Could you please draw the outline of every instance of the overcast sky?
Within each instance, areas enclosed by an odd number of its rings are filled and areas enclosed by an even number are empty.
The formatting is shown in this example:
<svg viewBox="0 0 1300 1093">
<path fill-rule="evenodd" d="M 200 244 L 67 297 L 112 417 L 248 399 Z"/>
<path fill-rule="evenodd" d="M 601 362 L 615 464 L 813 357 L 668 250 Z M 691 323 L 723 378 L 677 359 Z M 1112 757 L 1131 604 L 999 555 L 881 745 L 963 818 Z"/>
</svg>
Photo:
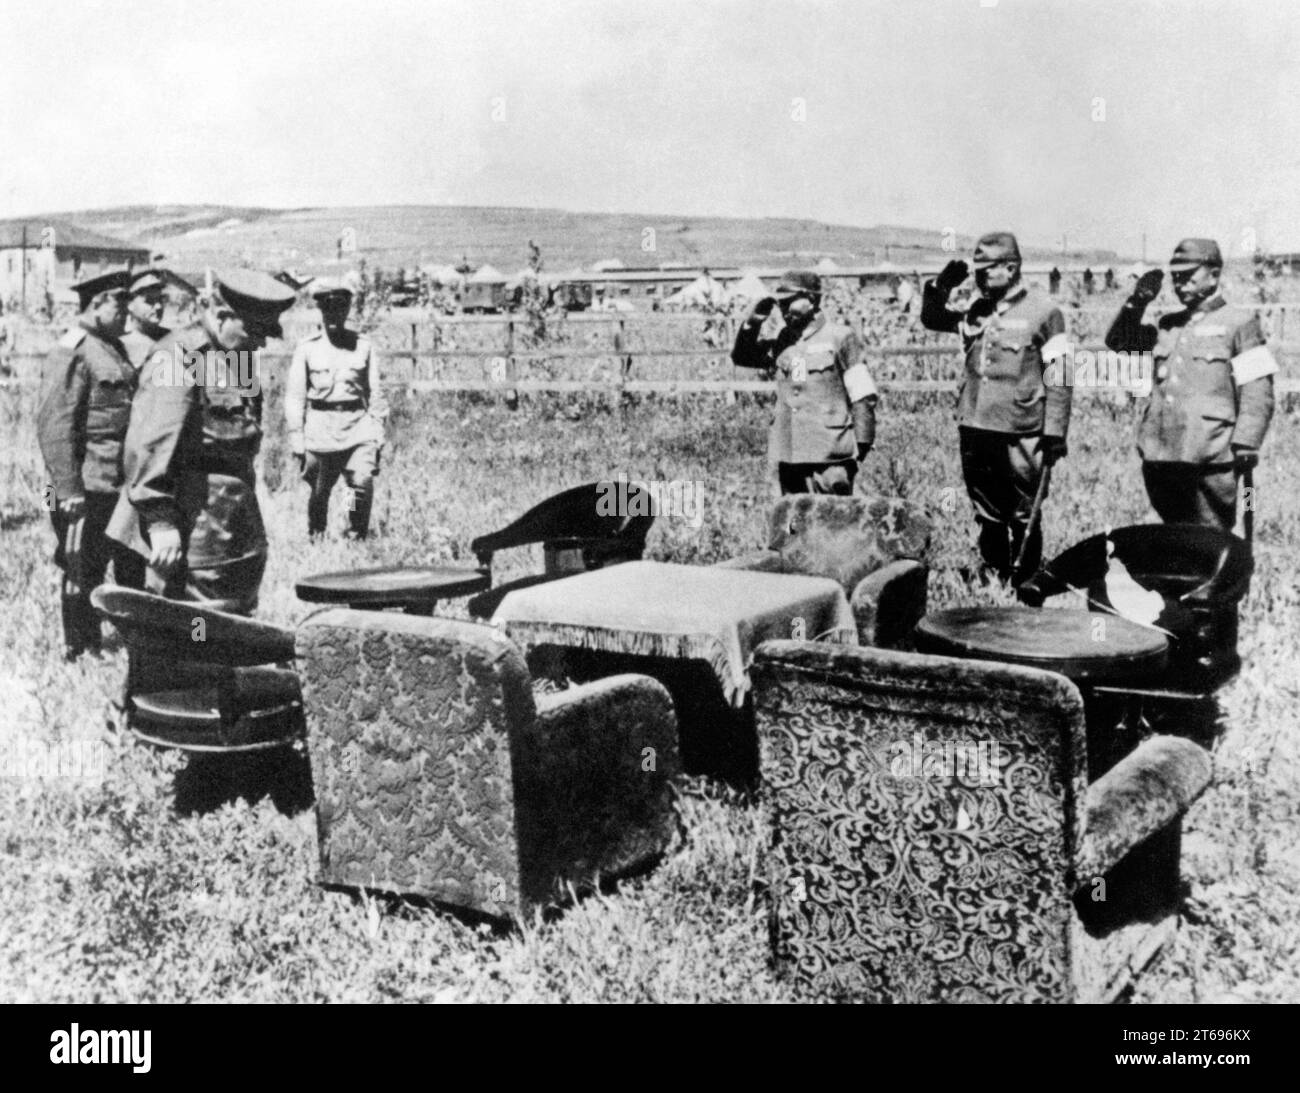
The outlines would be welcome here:
<svg viewBox="0 0 1300 1093">
<path fill-rule="evenodd" d="M 1144 230 L 1154 257 L 1184 234 L 1213 234 L 1234 254 L 1251 244 L 1300 249 L 1300 5 L 1293 0 L 892 0 L 754 0 L 547 0 L 543 3 L 423 0 L 159 0 L 0 0 L 0 216 L 122 204 L 191 203 L 296 206 L 410 203 L 544 206 L 590 211 L 809 217 L 844 224 L 894 223 L 974 233 L 1005 225 L 1030 242 L 1139 248 Z"/>
</svg>

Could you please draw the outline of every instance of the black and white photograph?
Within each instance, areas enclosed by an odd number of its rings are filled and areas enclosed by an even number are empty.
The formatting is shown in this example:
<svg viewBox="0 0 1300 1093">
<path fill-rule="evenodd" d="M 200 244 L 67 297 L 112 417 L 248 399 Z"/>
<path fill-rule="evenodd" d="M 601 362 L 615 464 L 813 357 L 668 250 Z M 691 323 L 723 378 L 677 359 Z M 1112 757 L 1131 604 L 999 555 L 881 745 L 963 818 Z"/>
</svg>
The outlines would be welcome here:
<svg viewBox="0 0 1300 1093">
<path fill-rule="evenodd" d="M 1300 14 L 1287 0 L 192 0 L 0 0 L 0 1002 L 79 1007 L 26 1045 L 52 1066 L 102 1064 L 143 1075 L 180 1032 L 86 1006 L 119 1003 L 1033 1004 L 1179 1008 L 1106 1010 L 1107 1032 L 1078 1033 L 1099 1070 L 1249 1068 L 1264 1005 L 1300 1003 Z"/>
</svg>

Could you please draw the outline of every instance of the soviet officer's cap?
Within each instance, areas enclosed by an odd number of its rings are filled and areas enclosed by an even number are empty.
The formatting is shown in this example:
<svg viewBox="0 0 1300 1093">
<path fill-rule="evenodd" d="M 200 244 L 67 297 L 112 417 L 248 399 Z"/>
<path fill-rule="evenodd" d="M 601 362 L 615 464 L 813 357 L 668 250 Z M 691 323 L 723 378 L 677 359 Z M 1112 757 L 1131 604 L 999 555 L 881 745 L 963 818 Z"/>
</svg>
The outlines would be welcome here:
<svg viewBox="0 0 1300 1093">
<path fill-rule="evenodd" d="M 255 270 L 235 269 L 213 274 L 213 284 L 224 302 L 239 315 L 251 332 L 277 338 L 283 337 L 279 316 L 292 305 L 296 297 L 295 292 L 268 274 Z"/>
<path fill-rule="evenodd" d="M 166 286 L 166 279 L 160 270 L 146 269 L 134 275 L 130 283 L 129 291 L 132 296 L 140 294 L 162 291 Z"/>
<path fill-rule="evenodd" d="M 310 295 L 317 301 L 333 298 L 346 298 L 351 301 L 353 293 L 351 289 L 338 280 L 322 278 L 316 281 Z"/>
<path fill-rule="evenodd" d="M 801 270 L 793 270 L 784 273 L 775 291 L 775 296 L 779 298 L 789 298 L 802 295 L 809 295 L 820 296 L 822 292 L 822 286 L 820 276 L 813 271 Z"/>
<path fill-rule="evenodd" d="M 976 269 L 985 268 L 1003 261 L 1021 262 L 1021 256 L 1016 238 L 1011 232 L 992 232 L 981 237 L 977 242 L 973 256 L 973 264 Z"/>
<path fill-rule="evenodd" d="M 85 279 L 72 287 L 78 296 L 80 310 L 85 311 L 94 299 L 102 293 L 114 291 L 127 291 L 132 276 L 128 270 L 122 269 Z"/>
<path fill-rule="evenodd" d="M 1219 246 L 1215 240 L 1203 238 L 1186 238 L 1177 244 L 1170 262 L 1170 270 L 1191 270 L 1203 265 L 1221 268 L 1223 261 Z"/>
</svg>

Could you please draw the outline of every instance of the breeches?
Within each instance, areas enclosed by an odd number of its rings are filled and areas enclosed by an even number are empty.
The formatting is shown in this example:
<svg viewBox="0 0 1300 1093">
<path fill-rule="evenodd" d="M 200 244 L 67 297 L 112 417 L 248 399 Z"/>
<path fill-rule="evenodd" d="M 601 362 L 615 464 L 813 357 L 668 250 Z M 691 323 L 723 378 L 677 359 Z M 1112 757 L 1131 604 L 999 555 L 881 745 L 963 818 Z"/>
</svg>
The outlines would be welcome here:
<svg viewBox="0 0 1300 1093">
<path fill-rule="evenodd" d="M 380 448 L 376 442 L 366 442 L 349 449 L 329 452 L 306 452 L 303 475 L 311 490 L 308 506 L 309 533 L 315 535 L 324 534 L 327 525 L 329 497 L 341 475 L 351 492 L 349 520 L 351 534 L 362 537 L 368 532 L 374 480 L 379 468 Z"/>
</svg>

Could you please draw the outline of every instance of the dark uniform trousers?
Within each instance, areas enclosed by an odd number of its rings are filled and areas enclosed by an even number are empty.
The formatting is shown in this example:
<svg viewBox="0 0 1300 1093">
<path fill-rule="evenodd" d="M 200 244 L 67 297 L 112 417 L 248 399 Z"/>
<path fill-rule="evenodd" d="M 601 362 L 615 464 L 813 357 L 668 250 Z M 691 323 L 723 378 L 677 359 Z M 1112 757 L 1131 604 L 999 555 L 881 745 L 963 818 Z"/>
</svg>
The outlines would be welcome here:
<svg viewBox="0 0 1300 1093">
<path fill-rule="evenodd" d="M 979 550 L 985 566 L 1001 577 L 1009 575 L 1023 545 L 1035 495 L 1043 473 L 1042 435 L 1016 435 L 962 427 L 959 431 L 959 448 L 964 480 L 979 526 Z M 1035 573 L 1041 563 L 1043 539 L 1040 522 L 1030 535 L 1020 570 L 1022 574 Z"/>
<path fill-rule="evenodd" d="M 1233 464 L 1204 465 L 1168 462 L 1143 462 L 1142 467 L 1144 483 L 1153 508 L 1164 523 L 1185 523 L 1218 528 L 1230 532 L 1235 528 L 1237 513 L 1238 478 Z"/>
<path fill-rule="evenodd" d="M 85 513 L 78 527 L 72 525 L 61 510 L 51 513 L 57 544 L 54 557 L 56 565 L 63 571 L 61 609 L 67 656 L 71 659 L 87 651 L 98 651 L 101 646 L 101 630 L 99 618 L 90 601 L 90 592 L 104 581 L 111 562 L 115 584 L 140 591 L 145 587 L 145 561 L 130 550 L 106 537 L 105 530 L 117 502 L 117 493 L 87 492 L 85 496 Z"/>
<path fill-rule="evenodd" d="M 344 478 L 350 494 L 349 515 L 349 535 L 356 538 L 365 538 L 368 532 L 374 493 L 374 478 L 378 472 L 379 453 L 377 444 L 372 443 L 340 451 L 307 451 L 304 456 L 303 479 L 309 486 L 308 519 L 309 535 L 322 535 L 326 532 L 330 495 L 340 477 Z"/>
</svg>

